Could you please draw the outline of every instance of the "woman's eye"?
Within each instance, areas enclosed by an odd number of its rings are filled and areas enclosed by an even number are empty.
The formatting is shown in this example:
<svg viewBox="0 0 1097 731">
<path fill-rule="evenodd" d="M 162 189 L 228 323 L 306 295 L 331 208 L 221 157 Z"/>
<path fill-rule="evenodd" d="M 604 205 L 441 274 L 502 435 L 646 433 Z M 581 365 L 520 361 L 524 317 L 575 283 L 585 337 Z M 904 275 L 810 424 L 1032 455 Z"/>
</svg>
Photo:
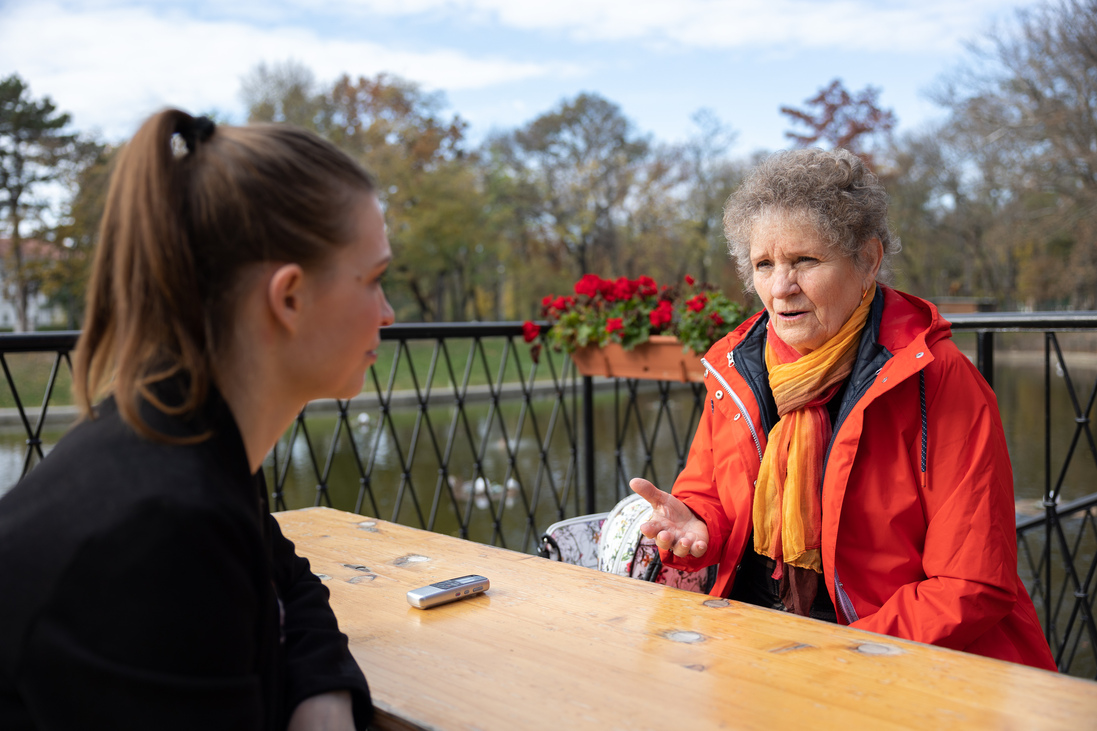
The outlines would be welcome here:
<svg viewBox="0 0 1097 731">
<path fill-rule="evenodd" d="M 766 269 L 770 267 L 770 262 L 765 260 L 756 262 L 755 267 L 756 270 L 761 270 Z"/>
</svg>

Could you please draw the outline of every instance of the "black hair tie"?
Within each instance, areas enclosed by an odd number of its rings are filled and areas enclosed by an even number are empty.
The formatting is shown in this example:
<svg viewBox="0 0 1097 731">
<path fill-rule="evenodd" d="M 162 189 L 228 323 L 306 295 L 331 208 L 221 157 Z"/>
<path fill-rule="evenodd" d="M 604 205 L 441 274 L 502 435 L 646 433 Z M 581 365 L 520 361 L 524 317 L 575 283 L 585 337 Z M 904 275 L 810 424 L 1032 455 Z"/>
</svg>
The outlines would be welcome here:
<svg viewBox="0 0 1097 731">
<path fill-rule="evenodd" d="M 186 144 L 188 152 L 194 152 L 198 143 L 206 142 L 212 135 L 216 126 L 214 122 L 209 118 L 205 116 L 201 116 L 188 120 L 181 120 L 177 127 L 177 132 Z"/>
</svg>

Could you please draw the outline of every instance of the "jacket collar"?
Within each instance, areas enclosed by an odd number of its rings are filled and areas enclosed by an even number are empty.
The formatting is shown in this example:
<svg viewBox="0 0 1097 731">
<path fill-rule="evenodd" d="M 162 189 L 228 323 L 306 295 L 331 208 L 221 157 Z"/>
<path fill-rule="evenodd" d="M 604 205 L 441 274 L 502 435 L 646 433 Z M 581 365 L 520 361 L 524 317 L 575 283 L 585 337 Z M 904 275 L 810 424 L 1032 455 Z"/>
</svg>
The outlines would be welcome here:
<svg viewBox="0 0 1097 731">
<path fill-rule="evenodd" d="M 218 462 L 233 472 L 242 480 L 248 479 L 251 473 L 243 438 L 230 407 L 214 384 L 210 383 L 206 399 L 193 413 L 167 413 L 153 406 L 149 401 L 139 397 L 138 404 L 139 413 L 149 427 L 169 438 L 185 440 L 195 440 L 199 449 L 211 451 Z M 150 389 L 168 408 L 179 407 L 184 401 L 189 382 L 185 375 L 176 375 L 150 385 Z M 112 395 L 96 406 L 97 419 L 117 412 L 116 396 Z"/>
<path fill-rule="evenodd" d="M 849 378 L 834 426 L 835 433 L 857 402 L 861 399 L 885 364 L 893 357 L 893 353 L 880 342 L 881 325 L 883 320 L 886 295 L 879 286 L 871 306 L 869 316 L 858 347 L 858 351 L 854 366 Z"/>
<path fill-rule="evenodd" d="M 777 409 L 769 383 L 764 354 L 767 336 L 768 314 L 764 311 L 753 317 L 740 342 L 732 348 L 728 365 L 735 368 L 749 387 L 759 406 L 763 429 L 768 433 L 778 421 Z M 891 356 L 890 352 L 878 342 L 884 307 L 884 295 L 879 287 L 872 303 L 867 322 L 859 343 L 857 356 L 839 413 L 839 421 L 871 384 L 876 373 Z M 709 362 L 720 362 L 710 350 Z"/>
<path fill-rule="evenodd" d="M 836 430 L 876 380 L 879 373 L 897 354 L 909 348 L 921 351 L 941 340 L 951 336 L 951 326 L 940 315 L 935 306 L 924 300 L 881 285 L 877 287 L 867 323 L 859 344 L 857 358 L 840 406 L 835 426 Z M 741 377 L 750 389 L 759 407 L 763 429 L 767 434 L 778 420 L 764 359 L 768 314 L 763 310 L 750 318 L 709 350 L 704 359 L 726 377 L 733 372 Z M 916 364 L 910 359 L 902 358 L 896 382 L 916 372 L 930 362 L 931 358 L 920 359 Z"/>
<path fill-rule="evenodd" d="M 764 356 L 767 334 L 768 315 L 763 311 L 755 321 L 741 342 L 732 349 L 733 357 L 730 361 L 751 390 L 759 407 L 763 430 L 768 434 L 778 420 L 777 409 L 769 382 Z"/>
</svg>

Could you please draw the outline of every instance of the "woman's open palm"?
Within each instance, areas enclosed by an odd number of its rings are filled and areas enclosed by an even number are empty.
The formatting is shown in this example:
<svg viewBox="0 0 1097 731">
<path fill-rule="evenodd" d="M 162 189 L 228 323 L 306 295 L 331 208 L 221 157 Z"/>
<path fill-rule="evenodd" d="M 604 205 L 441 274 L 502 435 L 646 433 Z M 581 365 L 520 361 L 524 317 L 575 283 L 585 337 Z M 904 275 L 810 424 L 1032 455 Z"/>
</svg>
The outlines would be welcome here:
<svg viewBox="0 0 1097 731">
<path fill-rule="evenodd" d="M 688 555 L 701 558 L 707 551 L 709 535 L 706 524 L 701 520 L 681 501 L 669 493 L 661 490 L 644 478 L 635 478 L 630 481 L 630 488 L 653 506 L 652 519 L 639 527 L 645 537 L 654 539 L 658 548 L 670 551 L 675 555 L 681 557 Z"/>
</svg>

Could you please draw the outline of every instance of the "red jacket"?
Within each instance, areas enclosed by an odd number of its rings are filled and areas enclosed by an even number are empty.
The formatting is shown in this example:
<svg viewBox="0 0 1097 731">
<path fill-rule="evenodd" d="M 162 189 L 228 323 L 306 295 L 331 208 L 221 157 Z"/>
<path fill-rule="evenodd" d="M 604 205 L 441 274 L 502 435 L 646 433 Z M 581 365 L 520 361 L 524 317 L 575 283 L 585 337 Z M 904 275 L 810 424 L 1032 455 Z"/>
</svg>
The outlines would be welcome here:
<svg viewBox="0 0 1097 731">
<path fill-rule="evenodd" d="M 862 339 L 856 364 L 842 401 L 825 467 L 823 482 L 822 556 L 826 585 L 840 622 L 862 629 L 1054 670 L 1055 665 L 1029 595 L 1018 576 L 1012 472 L 995 396 L 985 381 L 952 341 L 950 325 L 924 300 L 880 286 L 867 326 L 872 337 Z M 751 535 L 754 488 L 768 431 L 776 420 L 762 358 L 766 317 L 760 312 L 712 347 L 705 356 L 707 399 L 686 466 L 672 489 L 708 526 L 710 550 L 702 558 L 661 556 L 667 565 L 693 570 L 720 563 L 712 595 L 727 596 Z M 927 423 L 923 470 L 923 414 Z"/>
</svg>

